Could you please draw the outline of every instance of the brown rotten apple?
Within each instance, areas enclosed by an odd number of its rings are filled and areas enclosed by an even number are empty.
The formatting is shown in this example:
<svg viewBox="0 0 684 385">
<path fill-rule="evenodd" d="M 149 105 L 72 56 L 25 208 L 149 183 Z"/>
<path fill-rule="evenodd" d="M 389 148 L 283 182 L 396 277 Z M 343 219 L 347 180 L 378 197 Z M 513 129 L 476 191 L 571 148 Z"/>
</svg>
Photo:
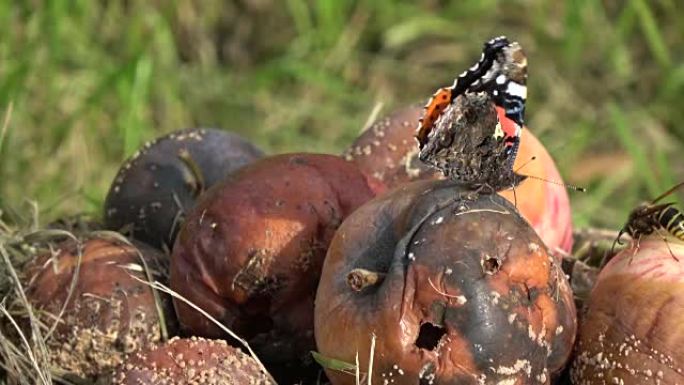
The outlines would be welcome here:
<svg viewBox="0 0 684 385">
<path fill-rule="evenodd" d="M 118 370 L 114 378 L 113 384 L 120 385 L 155 385 L 178 384 L 219 384 L 242 385 L 267 385 L 273 383 L 261 369 L 255 360 L 239 350 L 228 345 L 225 341 L 217 340 L 208 340 L 194 337 L 189 339 L 181 339 L 175 338 L 162 345 L 132 355 Z"/>
<path fill-rule="evenodd" d="M 314 347 L 313 332 L 313 302 L 323 260 L 330 240 L 343 219 L 373 195 L 363 176 L 353 165 L 336 156 L 308 154 L 288 154 L 263 159 L 243 168 L 208 191 L 189 214 L 173 249 L 171 275 L 171 287 L 249 341 L 266 362 L 294 362 Z M 176 302 L 177 315 L 182 326 L 193 334 L 209 337 L 223 337 L 224 333 L 197 311 L 180 302 Z"/>
<path fill-rule="evenodd" d="M 162 278 L 164 268 L 158 264 L 165 256 L 151 247 L 141 245 L 135 247 L 108 239 L 93 238 L 82 243 L 66 241 L 53 247 L 54 251 L 41 254 L 27 266 L 24 272 L 27 298 L 48 327 L 56 326 L 54 333 L 46 341 L 52 364 L 65 372 L 82 377 L 93 377 L 105 375 L 124 360 L 125 355 L 159 342 L 162 338 L 160 326 L 160 310 L 164 305 L 156 302 L 151 288 L 141 281 L 148 279 L 142 257 L 156 279 Z M 77 281 L 73 278 L 77 272 Z"/>
<path fill-rule="evenodd" d="M 378 384 L 549 384 L 553 376 L 561 370 L 569 357 L 575 337 L 575 309 L 571 291 L 556 259 L 550 256 L 540 238 L 509 202 L 496 194 L 476 196 L 451 181 L 423 181 L 404 185 L 367 203 L 345 220 L 333 239 L 325 261 L 316 299 L 315 328 L 317 345 L 321 355 L 353 363 L 358 352 L 362 372 L 368 372 L 371 335 L 376 336 L 371 382 Z M 328 369 L 326 373 L 335 385 L 355 384 L 354 376 Z"/>
<path fill-rule="evenodd" d="M 426 165 L 418 160 L 418 146 L 414 136 L 419 119 L 423 113 L 423 106 L 413 105 L 398 109 L 376 121 L 361 134 L 345 151 L 343 155 L 346 159 L 353 162 L 366 176 L 375 193 L 379 194 L 410 181 L 428 179 L 441 179 L 442 175 L 439 171 Z"/>
<path fill-rule="evenodd" d="M 108 193 L 105 204 L 105 225 L 112 230 L 125 230 L 135 238 L 157 247 L 166 246 L 171 247 L 185 212 L 191 208 L 199 194 L 235 170 L 261 157 L 262 153 L 252 144 L 235 134 L 223 130 L 198 128 L 173 132 L 146 144 L 121 167 Z"/>
<path fill-rule="evenodd" d="M 617 384 L 622 385 L 656 384 L 671 385 L 684 383 L 684 242 L 670 237 L 666 243 L 660 234 L 641 237 L 638 250 L 634 249 L 635 245 L 617 254 L 602 270 L 589 299 L 588 307 L 582 319 L 578 345 L 572 371 L 573 384 L 580 385 Z"/>
<path fill-rule="evenodd" d="M 397 110 L 386 117 L 380 119 L 361 135 L 355 141 L 344 153 L 345 158 L 353 162 L 365 174 L 374 190 L 377 194 L 411 181 L 429 179 L 441 179 L 443 175 L 418 161 L 418 147 L 414 136 L 418 120 L 421 116 L 423 108 L 419 106 L 411 106 Z M 572 245 L 572 227 L 570 205 L 566 188 L 560 185 L 529 178 L 515 187 L 515 195 L 511 189 L 500 193 L 507 199 L 517 204 L 517 209 L 532 225 L 545 243 L 552 251 L 558 248 L 566 252 L 570 252 Z M 563 182 L 551 156 L 535 136 L 527 129 L 523 129 L 519 151 L 513 168 L 522 174 L 534 176 L 558 182 Z M 503 112 L 497 108 L 500 119 L 504 119 Z"/>
</svg>

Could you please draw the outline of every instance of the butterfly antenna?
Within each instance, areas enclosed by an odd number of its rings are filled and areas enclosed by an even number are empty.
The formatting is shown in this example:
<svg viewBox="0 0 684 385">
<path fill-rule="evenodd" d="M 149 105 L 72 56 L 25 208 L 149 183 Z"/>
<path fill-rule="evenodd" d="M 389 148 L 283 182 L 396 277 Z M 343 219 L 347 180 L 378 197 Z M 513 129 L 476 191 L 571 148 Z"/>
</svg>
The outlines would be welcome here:
<svg viewBox="0 0 684 385">
<path fill-rule="evenodd" d="M 522 165 L 513 171 L 516 174 L 523 168 L 536 159 L 536 158 L 537 157 L 533 156 L 531 158 Z M 517 208 L 517 201 L 516 184 L 512 182 L 511 188 L 513 192 L 514 203 L 514 207 Z"/>
<path fill-rule="evenodd" d="M 587 190 L 586 188 L 573 185 L 562 182 L 547 179 L 536 176 L 530 175 L 521 175 L 529 178 L 553 184 L 563 186 L 569 189 L 576 191 L 582 192 L 586 192 Z"/>
<path fill-rule="evenodd" d="M 660 195 L 651 202 L 652 204 L 656 203 L 660 200 L 671 194 L 679 188 L 683 186 L 684 186 L 684 182 L 680 182 L 669 189 L 665 192 Z"/>
<path fill-rule="evenodd" d="M 516 169 L 515 168 L 514 172 L 517 173 L 532 162 L 532 161 L 536 160 L 536 156 L 532 156 L 531 158 Z"/>
<path fill-rule="evenodd" d="M 581 187 L 561 182 L 547 179 L 531 175 L 524 175 L 524 174 L 520 175 L 528 178 L 534 179 L 553 184 L 563 186 L 572 190 L 582 192 L 587 192 L 586 188 Z M 532 161 L 536 160 L 536 156 L 532 156 L 530 159 L 513 171 L 517 173 L 525 167 L 529 165 Z M 684 185 L 683 181 L 681 185 Z"/>
</svg>

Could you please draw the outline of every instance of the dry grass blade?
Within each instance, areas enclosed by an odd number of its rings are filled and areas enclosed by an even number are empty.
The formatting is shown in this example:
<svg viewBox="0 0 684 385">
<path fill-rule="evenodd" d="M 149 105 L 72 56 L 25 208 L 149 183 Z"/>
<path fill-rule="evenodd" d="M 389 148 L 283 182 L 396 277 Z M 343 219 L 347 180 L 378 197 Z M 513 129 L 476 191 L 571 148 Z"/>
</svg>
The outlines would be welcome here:
<svg viewBox="0 0 684 385">
<path fill-rule="evenodd" d="M 69 287 L 67 292 L 67 296 L 58 313 L 55 320 L 52 325 L 45 334 L 44 341 L 46 341 L 53 334 L 61 320 L 70 302 L 78 282 L 83 255 L 83 244 L 73 233 L 63 230 L 54 229 L 52 230 L 39 230 L 27 235 L 24 239 L 28 242 L 32 242 L 39 241 L 44 242 L 50 239 L 57 238 L 61 238 L 65 237 L 73 240 L 76 244 L 77 260 Z"/>
<path fill-rule="evenodd" d="M 111 231 L 101 230 L 103 231 L 97 231 L 90 233 L 94 236 L 106 239 L 112 239 L 127 245 L 135 249 L 138 256 L 143 265 L 144 271 L 148 282 L 153 282 L 155 281 L 151 270 L 146 260 L 138 248 L 134 245 L 125 237 L 119 233 Z M 155 306 L 159 321 L 160 330 L 162 341 L 167 341 L 169 338 L 168 329 L 162 301 L 157 290 L 153 289 L 152 293 L 155 301 Z"/>
<path fill-rule="evenodd" d="M 483 209 L 471 209 L 473 210 L 469 210 L 461 212 L 455 213 L 454 216 L 458 216 L 468 214 L 478 213 L 483 212 L 495 213 L 497 214 L 508 215 L 512 214 L 509 211 L 505 210 L 484 209 Z"/>
<path fill-rule="evenodd" d="M 384 106 L 384 103 L 380 102 L 376 102 L 374 106 L 366 121 L 359 132 L 360 133 L 362 133 L 369 129 L 377 119 Z"/>
<path fill-rule="evenodd" d="M 77 242 L 79 241 L 77 237 L 69 231 L 57 229 L 47 229 L 43 230 L 34 231 L 24 236 L 24 242 L 29 243 L 45 243 L 56 238 L 68 238 L 73 240 Z"/>
<path fill-rule="evenodd" d="M 31 346 L 24 333 L 14 319 L 5 308 L 4 303 L 0 306 L 0 310 L 3 314 L 10 322 L 18 334 L 21 339 L 32 366 L 36 373 L 37 379 L 41 384 L 50 385 L 52 382 L 52 377 L 49 368 L 49 356 L 45 345 L 45 341 L 41 334 L 39 327 L 39 323 L 26 296 L 18 276 L 11 263 L 8 253 L 3 244 L 0 244 L 0 254 L 14 285 L 15 291 L 20 302 L 26 309 L 32 335 L 35 346 Z M 20 375 L 20 380 L 24 377 Z"/>
<path fill-rule="evenodd" d="M 376 336 L 374 332 L 371 337 L 371 343 L 369 359 L 368 370 L 368 380 L 367 385 L 372 385 L 372 377 L 374 361 L 375 346 L 376 340 Z"/>
<path fill-rule="evenodd" d="M 6 238 L 8 234 L 12 232 L 12 230 L 9 225 L 2 220 L 2 216 L 3 212 L 4 211 L 0 210 L 0 239 L 5 238 Z"/>
<path fill-rule="evenodd" d="M 19 336 L 26 350 L 26 353 L 34 369 L 38 376 L 40 382 L 45 385 L 51 385 L 51 377 L 49 371 L 44 371 L 41 367 L 26 337 L 19 326 L 11 315 L 7 311 L 4 305 L 0 305 L 0 312 L 8 319 Z"/>
<path fill-rule="evenodd" d="M 356 364 L 352 364 L 345 361 L 340 360 L 329 357 L 315 351 L 311 351 L 312 357 L 321 367 L 341 372 L 350 375 L 355 375 L 359 370 L 358 361 Z"/>
<path fill-rule="evenodd" d="M 26 355 L 18 349 L 4 333 L 4 331 L 0 329 L 0 366 L 9 378 L 22 378 L 21 373 L 26 373 L 31 371 L 29 362 L 27 362 Z"/>
<path fill-rule="evenodd" d="M 33 385 L 39 382 L 33 374 L 34 372 L 32 364 L 23 350 L 12 344 L 8 344 L 7 341 L 2 341 L 4 342 L 0 345 L 3 350 L 1 357 L 5 363 L 0 364 L 0 368 L 4 369 L 6 378 L 12 379 L 17 384 Z M 6 338 L 3 334 L 2 338 Z"/>
<path fill-rule="evenodd" d="M 168 238 L 171 239 L 178 228 L 181 226 L 183 218 L 186 212 L 180 199 L 174 191 L 173 196 L 174 202 L 176 205 L 177 211 L 175 216 L 174 216 L 172 224 L 168 234 Z M 165 242 L 163 246 L 168 247 Z"/>
<path fill-rule="evenodd" d="M 11 118 L 13 110 L 13 102 L 11 101 L 8 105 L 2 126 L 0 129 L 0 154 L 2 151 L 3 145 L 9 125 Z"/>
<path fill-rule="evenodd" d="M 172 297 L 181 301 L 200 313 L 233 338 L 241 343 L 248 351 L 253 359 L 255 360 L 262 370 L 275 385 L 277 382 L 273 378 L 246 340 L 240 337 L 205 311 L 187 299 L 158 281 L 150 282 L 142 280 L 134 276 L 130 276 L 134 279 L 155 289 L 171 295 Z"/>
</svg>

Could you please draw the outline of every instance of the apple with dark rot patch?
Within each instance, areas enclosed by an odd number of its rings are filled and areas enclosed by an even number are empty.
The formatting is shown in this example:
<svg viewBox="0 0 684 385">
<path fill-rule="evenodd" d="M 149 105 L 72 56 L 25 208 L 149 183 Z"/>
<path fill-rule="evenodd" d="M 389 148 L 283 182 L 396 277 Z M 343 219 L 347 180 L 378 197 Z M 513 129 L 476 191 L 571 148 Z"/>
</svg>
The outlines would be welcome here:
<svg viewBox="0 0 684 385">
<path fill-rule="evenodd" d="M 111 186 L 105 202 L 104 215 L 105 224 L 108 229 L 124 232 L 137 239 L 157 247 L 171 247 L 186 212 L 193 207 L 196 199 L 203 191 L 239 168 L 261 157 L 262 152 L 246 140 L 233 133 L 217 129 L 196 128 L 173 132 L 147 143 L 135 154 L 124 163 Z"/>
<path fill-rule="evenodd" d="M 323 356 L 352 363 L 358 353 L 361 373 L 370 373 L 369 362 L 373 361 L 372 384 L 548 384 L 564 367 L 570 356 L 575 338 L 576 313 L 571 290 L 558 260 L 549 254 L 541 239 L 508 201 L 497 195 L 476 195 L 451 181 L 423 181 L 406 184 L 363 205 L 344 221 L 330 245 L 316 296 L 315 329 L 318 350 Z M 351 385 L 355 383 L 354 376 L 327 368 L 326 373 L 334 385 Z M 373 335 L 375 339 L 374 355 L 370 355 Z"/>
<path fill-rule="evenodd" d="M 286 154 L 261 159 L 243 168 L 207 191 L 189 214 L 173 249 L 171 267 L 171 287 L 248 341 L 255 349 L 279 382 L 292 384 L 306 374 L 297 368 L 311 360 L 309 352 L 314 348 L 313 329 L 313 301 L 326 251 L 335 231 L 346 217 L 373 195 L 363 175 L 351 164 L 336 156 L 311 154 Z M 226 333 L 191 307 L 177 300 L 175 304 L 180 323 L 187 332 L 204 337 L 224 338 Z"/>
</svg>

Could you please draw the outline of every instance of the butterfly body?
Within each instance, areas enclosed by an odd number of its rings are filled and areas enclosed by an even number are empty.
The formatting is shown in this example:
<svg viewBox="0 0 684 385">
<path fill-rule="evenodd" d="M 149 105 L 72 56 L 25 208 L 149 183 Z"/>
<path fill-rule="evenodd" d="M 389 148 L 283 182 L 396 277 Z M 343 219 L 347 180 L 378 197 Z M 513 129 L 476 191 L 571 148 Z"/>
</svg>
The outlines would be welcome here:
<svg viewBox="0 0 684 385">
<path fill-rule="evenodd" d="M 435 132 L 419 153 L 419 159 L 442 171 L 446 177 L 456 180 L 475 189 L 486 187 L 490 190 L 497 191 L 504 187 L 516 185 L 525 178 L 514 173 L 511 167 L 503 166 L 510 158 L 509 149 L 506 144 L 505 131 L 499 121 L 498 114 L 487 93 L 469 93 L 447 106 L 442 116 L 436 123 Z"/>
</svg>

